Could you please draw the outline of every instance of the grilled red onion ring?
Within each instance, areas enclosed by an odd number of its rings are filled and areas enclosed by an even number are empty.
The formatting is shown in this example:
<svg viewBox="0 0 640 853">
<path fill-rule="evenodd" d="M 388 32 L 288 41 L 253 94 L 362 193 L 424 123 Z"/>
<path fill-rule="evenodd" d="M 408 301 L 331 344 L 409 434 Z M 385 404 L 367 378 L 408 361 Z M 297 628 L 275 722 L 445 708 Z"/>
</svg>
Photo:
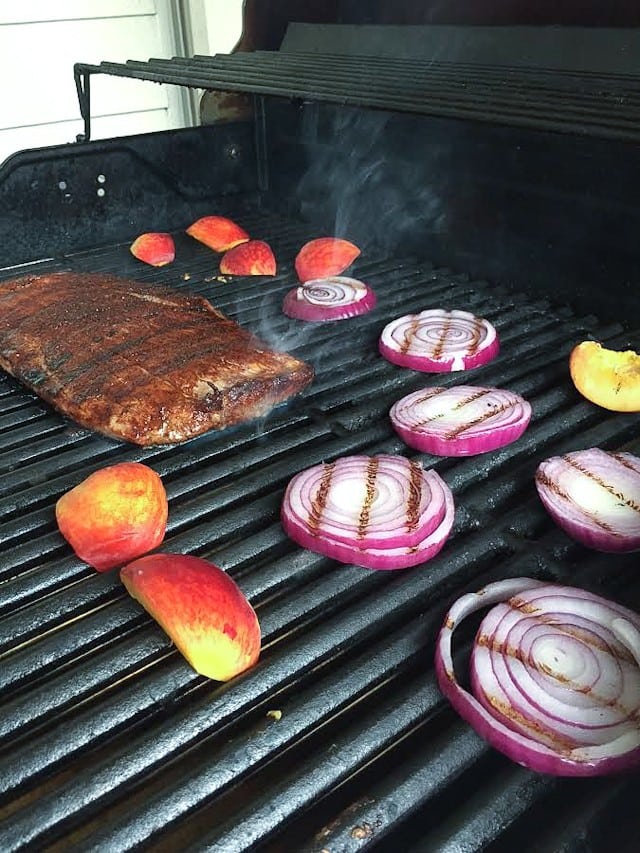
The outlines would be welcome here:
<svg viewBox="0 0 640 853">
<path fill-rule="evenodd" d="M 463 456 L 484 453 L 506 445 L 518 439 L 528 426 L 531 415 L 531 405 L 519 395 L 507 390 L 472 386 L 457 386 L 450 388 L 435 387 L 414 392 L 397 401 L 389 411 L 393 427 L 406 444 L 424 452 L 446 456 Z"/>
<path fill-rule="evenodd" d="M 441 549 L 452 528 L 454 513 L 453 498 L 449 489 L 435 471 L 426 471 L 417 463 L 398 456 L 381 454 L 377 456 L 351 456 L 314 466 L 295 475 L 287 486 L 282 505 L 281 518 L 284 530 L 297 544 L 342 562 L 378 569 L 396 569 L 415 565 L 432 557 Z"/>
<path fill-rule="evenodd" d="M 499 353 L 499 342 L 496 330 L 490 322 L 465 311 L 456 310 L 430 309 L 415 315 L 405 315 L 386 325 L 379 339 L 379 351 L 388 360 L 397 365 L 425 372 L 449 372 L 470 369 L 483 365 L 494 358 Z"/>
<path fill-rule="evenodd" d="M 556 523 L 570 536 L 587 547 L 606 552 L 627 552 L 640 549 L 640 459 L 629 452 L 607 452 L 596 447 L 546 459 L 538 467 L 535 480 L 538 493 L 543 504 Z"/>
<path fill-rule="evenodd" d="M 325 278 L 311 280 L 287 292 L 283 304 L 283 312 L 291 318 L 317 322 L 344 319 L 369 312 L 376 304 L 376 297 L 374 291 L 361 281 L 343 276 L 334 276 Z"/>
<path fill-rule="evenodd" d="M 450 608 L 437 641 L 435 664 L 439 685 L 458 713 L 490 744 L 516 762 L 539 772 L 569 776 L 589 776 L 613 773 L 640 765 L 640 616 L 624 607 L 580 589 L 521 578 L 494 582 L 478 592 L 464 595 Z M 476 633 L 470 665 L 473 696 L 459 685 L 453 667 L 452 634 L 461 621 L 473 612 L 494 604 Z"/>
</svg>

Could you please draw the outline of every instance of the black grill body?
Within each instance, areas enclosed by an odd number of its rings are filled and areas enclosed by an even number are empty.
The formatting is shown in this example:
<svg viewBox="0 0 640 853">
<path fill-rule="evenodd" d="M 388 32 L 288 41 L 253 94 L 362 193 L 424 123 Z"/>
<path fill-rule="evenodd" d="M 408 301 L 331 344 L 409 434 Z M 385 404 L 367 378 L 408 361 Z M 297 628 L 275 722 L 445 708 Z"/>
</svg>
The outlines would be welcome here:
<svg viewBox="0 0 640 853">
<path fill-rule="evenodd" d="M 247 121 L 20 153 L 0 170 L 2 278 L 39 270 L 107 271 L 205 296 L 260 337 L 313 363 L 317 379 L 302 395 L 265 418 L 172 447 L 141 449 L 100 436 L 68 422 L 7 376 L 0 380 L 0 846 L 4 849 L 287 851 L 424 850 L 560 851 L 636 849 L 638 774 L 604 780 L 557 779 L 534 774 L 498 755 L 457 717 L 437 689 L 433 665 L 434 640 L 448 606 L 458 595 L 500 578 L 522 575 L 574 584 L 640 609 L 637 556 L 602 555 L 573 543 L 554 525 L 538 501 L 532 477 L 539 461 L 550 455 L 592 446 L 640 452 L 637 415 L 609 413 L 580 398 L 568 375 L 568 353 L 577 342 L 593 337 L 615 348 L 640 347 L 640 308 L 635 296 L 638 171 L 637 145 L 630 139 L 379 108 L 269 93 L 256 95 Z M 170 500 L 169 528 L 162 550 L 204 556 L 229 571 L 256 607 L 265 639 L 257 667 L 224 686 L 196 675 L 112 574 L 98 574 L 76 559 L 55 528 L 54 501 L 94 469 L 122 460 L 145 461 L 163 477 Z M 455 493 L 457 522 L 442 554 L 416 569 L 384 573 L 339 564 L 292 545 L 279 526 L 279 508 L 286 482 L 303 467 L 349 453 L 402 453 L 437 469 Z M 523 439 L 499 451 L 466 459 L 437 458 L 409 451 L 392 432 L 387 414 L 392 402 L 434 378 L 390 365 L 377 354 L 377 338 L 386 321 L 430 306 L 471 310 L 496 324 L 502 343 L 501 356 L 464 380 L 511 388 L 531 400 L 534 416 Z M 349 237 L 363 248 L 352 272 L 375 288 L 379 305 L 363 318 L 318 325 L 289 321 L 281 312 L 282 298 L 295 281 L 293 258 L 304 241 L 324 233 Z M 183 233 L 192 220 L 209 212 L 234 217 L 255 237 L 269 241 L 280 263 L 276 277 L 219 280 L 216 256 Z M 175 264 L 158 270 L 144 267 L 128 253 L 139 232 L 171 229 L 178 249 Z M 461 375 L 449 374 L 437 383 L 458 384 Z M 463 668 L 469 644 L 461 643 L 458 657 Z"/>
</svg>

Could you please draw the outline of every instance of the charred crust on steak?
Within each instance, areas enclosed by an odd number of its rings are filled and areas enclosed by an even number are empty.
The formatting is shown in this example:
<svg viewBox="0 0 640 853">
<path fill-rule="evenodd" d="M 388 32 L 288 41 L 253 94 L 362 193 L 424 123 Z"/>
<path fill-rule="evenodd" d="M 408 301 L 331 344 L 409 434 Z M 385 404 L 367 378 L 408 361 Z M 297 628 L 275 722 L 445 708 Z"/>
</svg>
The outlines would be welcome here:
<svg viewBox="0 0 640 853">
<path fill-rule="evenodd" d="M 68 272 L 26 276 L 0 284 L 0 365 L 54 407 L 83 426 L 141 445 L 177 443 L 212 429 L 219 429 L 261 416 L 308 385 L 313 380 L 313 368 L 293 356 L 272 350 L 200 296 L 192 296 L 110 275 Z"/>
</svg>

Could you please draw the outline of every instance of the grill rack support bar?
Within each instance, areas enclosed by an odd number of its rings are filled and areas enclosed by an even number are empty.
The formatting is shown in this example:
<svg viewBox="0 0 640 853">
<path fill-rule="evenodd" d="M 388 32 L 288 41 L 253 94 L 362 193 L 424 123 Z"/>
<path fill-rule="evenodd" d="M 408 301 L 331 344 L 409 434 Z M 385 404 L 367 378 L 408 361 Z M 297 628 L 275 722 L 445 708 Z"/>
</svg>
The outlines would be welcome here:
<svg viewBox="0 0 640 853">
<path fill-rule="evenodd" d="M 255 141 L 257 160 L 257 167 L 258 189 L 261 191 L 267 191 L 269 187 L 269 164 L 267 144 L 267 122 L 266 115 L 265 96 L 261 95 L 254 95 L 254 102 L 255 128 Z"/>
<path fill-rule="evenodd" d="M 79 104 L 81 116 L 84 124 L 84 129 L 83 133 L 76 136 L 76 142 L 88 142 L 91 137 L 90 85 L 90 79 L 92 71 L 90 67 L 81 63 L 76 63 L 74 66 L 74 78 Z"/>
</svg>

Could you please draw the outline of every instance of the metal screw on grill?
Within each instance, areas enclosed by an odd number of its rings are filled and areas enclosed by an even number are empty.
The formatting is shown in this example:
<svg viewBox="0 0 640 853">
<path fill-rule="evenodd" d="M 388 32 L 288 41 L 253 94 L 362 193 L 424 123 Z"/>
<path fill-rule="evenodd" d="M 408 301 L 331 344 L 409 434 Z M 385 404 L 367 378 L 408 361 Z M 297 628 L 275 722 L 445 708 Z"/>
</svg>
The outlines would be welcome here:
<svg viewBox="0 0 640 853">
<path fill-rule="evenodd" d="M 70 203 L 72 196 L 67 183 L 65 180 L 61 179 L 58 183 L 58 188 L 62 196 L 62 200 L 66 203 Z"/>
<path fill-rule="evenodd" d="M 100 198 L 103 198 L 106 194 L 106 189 L 103 187 L 106 182 L 106 176 L 101 173 L 97 175 L 96 180 L 97 184 L 99 185 L 96 191 L 96 195 Z"/>
<path fill-rule="evenodd" d="M 224 149 L 226 156 L 230 159 L 236 160 L 240 158 L 241 154 L 241 147 L 234 143 L 231 143 Z"/>
</svg>

